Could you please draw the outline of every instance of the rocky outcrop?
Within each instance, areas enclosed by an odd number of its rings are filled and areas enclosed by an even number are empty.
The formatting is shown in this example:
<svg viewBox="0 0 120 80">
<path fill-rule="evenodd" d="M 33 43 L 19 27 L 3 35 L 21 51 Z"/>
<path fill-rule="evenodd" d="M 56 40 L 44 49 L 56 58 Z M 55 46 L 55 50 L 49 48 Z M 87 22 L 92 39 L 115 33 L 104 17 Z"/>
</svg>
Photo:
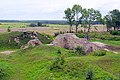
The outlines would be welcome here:
<svg viewBox="0 0 120 80">
<path fill-rule="evenodd" d="M 32 45 L 30 46 L 36 46 L 40 44 L 42 44 L 40 40 L 37 38 L 32 40 L 31 39 L 28 43 L 28 46 Z"/>
<path fill-rule="evenodd" d="M 94 43 L 90 42 L 88 42 L 86 38 L 78 38 L 75 34 L 67 33 L 66 34 L 62 34 L 58 35 L 52 43 L 54 46 L 57 46 L 69 49 L 74 49 L 78 46 L 81 46 L 87 54 L 88 53 L 104 48 L 102 47 L 104 46 L 100 46 Z"/>
</svg>

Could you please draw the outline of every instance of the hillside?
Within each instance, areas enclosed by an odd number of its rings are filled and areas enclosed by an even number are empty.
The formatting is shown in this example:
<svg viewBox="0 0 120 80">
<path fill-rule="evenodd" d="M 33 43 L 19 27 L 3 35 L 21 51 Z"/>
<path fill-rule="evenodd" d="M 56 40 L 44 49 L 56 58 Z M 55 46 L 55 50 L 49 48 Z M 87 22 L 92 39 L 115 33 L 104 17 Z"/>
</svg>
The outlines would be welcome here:
<svg viewBox="0 0 120 80">
<path fill-rule="evenodd" d="M 91 76 L 93 77 L 93 80 L 119 80 L 120 74 L 120 68 L 119 70 L 120 62 L 120 54 L 114 54 L 111 52 L 105 52 L 106 55 L 102 56 L 98 56 L 92 55 L 95 53 L 93 53 L 86 55 L 83 56 L 73 50 L 68 50 L 63 48 L 52 46 L 45 45 L 52 42 L 51 41 L 53 40 L 53 37 L 45 34 L 36 33 L 38 34 L 37 36 L 43 44 L 39 45 L 35 47 L 30 47 L 26 49 L 20 49 L 20 46 L 26 44 L 30 40 L 31 32 L 29 32 L 30 34 L 22 32 L 12 32 L 10 33 L 1 33 L 0 36 L 0 52 L 10 50 L 14 51 L 13 52 L 12 54 L 6 55 L 0 54 L 0 80 L 87 80 L 85 79 Z M 15 43 L 13 39 L 9 43 L 9 41 L 12 38 L 18 37 L 19 35 L 20 39 L 20 44 Z M 103 53 L 98 51 L 97 51 L 98 54 Z M 80 36 L 83 34 L 79 35 Z M 21 36 L 22 34 L 22 38 Z"/>
<path fill-rule="evenodd" d="M 120 54 L 118 54 L 106 53 L 108 54 L 102 57 L 98 57 L 90 55 L 86 56 L 81 56 L 77 54 L 73 53 L 73 51 L 71 51 L 57 47 L 41 45 L 36 47 L 31 47 L 27 49 L 23 50 L 19 50 L 16 52 L 10 55 L 0 55 L 0 78 L 4 80 L 43 80 L 67 80 L 85 80 L 86 76 L 87 73 L 89 69 L 93 71 L 95 80 L 118 80 L 120 69 L 119 70 L 120 63 L 119 65 L 120 58 Z M 62 54 L 60 54 L 59 55 L 58 50 L 60 50 Z"/>
<path fill-rule="evenodd" d="M 32 39 L 31 37 L 33 34 L 33 32 L 11 32 L 9 33 L 1 33 L 0 36 L 0 51 L 10 50 L 19 49 L 20 49 L 21 46 L 24 45 L 28 43 L 28 41 Z M 36 33 L 38 38 L 43 44 L 47 44 L 51 42 L 53 38 L 53 37 L 50 36 L 45 34 Z M 19 39 L 20 43 L 18 45 L 15 41 L 15 37 L 16 38 L 19 37 L 20 41 Z"/>
</svg>

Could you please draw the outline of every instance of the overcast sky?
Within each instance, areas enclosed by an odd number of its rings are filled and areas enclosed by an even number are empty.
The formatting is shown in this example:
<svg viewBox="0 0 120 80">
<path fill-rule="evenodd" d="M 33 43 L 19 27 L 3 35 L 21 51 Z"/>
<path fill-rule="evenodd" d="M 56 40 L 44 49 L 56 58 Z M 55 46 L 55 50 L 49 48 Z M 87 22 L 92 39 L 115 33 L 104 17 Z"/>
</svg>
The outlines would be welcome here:
<svg viewBox="0 0 120 80">
<path fill-rule="evenodd" d="M 10 19 L 19 20 L 62 20 L 64 16 L 64 10 L 69 7 L 71 7 L 75 4 L 78 4 L 85 8 L 93 8 L 101 11 L 101 13 L 105 15 L 109 11 L 115 9 L 119 9 L 120 11 L 120 0 L 1 0 L 0 3 L 0 19 L 7 19 L 12 20 Z"/>
</svg>

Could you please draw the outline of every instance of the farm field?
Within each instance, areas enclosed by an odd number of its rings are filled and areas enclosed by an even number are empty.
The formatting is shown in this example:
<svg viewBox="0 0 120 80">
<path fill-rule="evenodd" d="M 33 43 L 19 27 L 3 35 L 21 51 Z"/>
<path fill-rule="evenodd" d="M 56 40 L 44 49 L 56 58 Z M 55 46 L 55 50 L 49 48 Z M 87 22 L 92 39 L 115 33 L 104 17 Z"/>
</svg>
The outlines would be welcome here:
<svg viewBox="0 0 120 80">
<path fill-rule="evenodd" d="M 21 22 L 17 23 L 19 22 L 5 23 L 6 22 L 0 24 L 0 32 L 2 33 L 3 32 L 7 32 L 7 28 L 10 27 L 12 31 L 36 31 L 41 33 L 45 33 L 50 35 L 54 35 L 54 33 L 62 31 L 65 32 L 69 31 L 69 25 L 65 25 L 53 24 L 47 24 L 47 26 L 45 27 L 37 26 L 39 27 L 31 27 L 27 26 L 31 24 L 29 23 L 21 23 L 23 22 L 19 23 Z M 95 26 L 91 27 L 91 31 L 97 31 L 101 32 L 102 31 L 106 31 L 106 29 L 104 25 L 93 25 Z M 79 31 L 83 30 L 84 32 L 84 28 L 80 26 L 79 25 L 78 31 Z M 73 31 L 75 31 L 75 26 L 73 26 Z M 93 27 L 96 26 L 98 30 L 97 30 Z M 86 29 L 85 29 L 86 31 L 88 30 Z"/>
<path fill-rule="evenodd" d="M 9 28 L 7 27 L 16 28 L 24 28 L 28 26 L 30 24 L 28 23 L 16 22 L 1 22 L 0 24 L 0 28 Z"/>
</svg>

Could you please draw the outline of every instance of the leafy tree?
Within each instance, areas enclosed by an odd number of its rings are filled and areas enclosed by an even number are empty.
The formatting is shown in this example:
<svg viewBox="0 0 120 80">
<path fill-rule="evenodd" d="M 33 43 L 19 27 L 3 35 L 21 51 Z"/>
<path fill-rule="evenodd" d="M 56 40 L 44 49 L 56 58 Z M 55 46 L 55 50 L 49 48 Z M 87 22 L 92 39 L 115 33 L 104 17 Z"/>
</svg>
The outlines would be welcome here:
<svg viewBox="0 0 120 80">
<path fill-rule="evenodd" d="M 38 26 L 42 26 L 42 23 L 38 22 L 37 25 Z"/>
<path fill-rule="evenodd" d="M 90 9 L 83 9 L 82 11 L 82 15 L 81 19 L 83 23 L 84 21 L 84 23 L 89 25 L 88 32 L 90 32 L 90 28 L 92 24 L 96 21 L 101 21 L 103 19 L 101 18 L 102 16 L 100 12 L 101 11 L 96 10 L 92 8 Z"/>
<path fill-rule="evenodd" d="M 38 24 L 32 23 L 28 26 L 32 27 L 36 27 L 37 25 Z"/>
<path fill-rule="evenodd" d="M 88 32 L 90 32 L 90 28 L 92 24 L 96 21 L 100 21 L 102 16 L 100 12 L 101 11 L 96 10 L 92 8 L 90 9 L 88 9 L 88 16 L 87 14 L 88 23 L 89 27 L 88 25 Z"/>
<path fill-rule="evenodd" d="M 74 5 L 72 9 L 73 12 L 75 16 L 74 15 L 75 20 L 74 20 L 76 28 L 76 32 L 77 34 L 79 24 L 80 24 L 82 13 L 82 7 L 79 5 Z"/>
<path fill-rule="evenodd" d="M 81 24 L 83 28 L 84 26 L 84 31 L 85 33 L 85 28 L 87 28 L 88 22 L 88 12 L 86 8 L 85 7 L 82 11 Z"/>
<path fill-rule="evenodd" d="M 73 11 L 69 8 L 68 8 L 63 12 L 65 13 L 65 17 L 63 18 L 67 19 L 68 23 L 70 26 L 70 33 L 72 30 L 72 28 L 74 17 Z"/>
<path fill-rule="evenodd" d="M 96 21 L 101 21 L 101 19 L 102 15 L 101 15 L 100 11 L 96 10 L 92 8 L 90 9 L 83 9 L 82 12 L 82 18 L 81 16 L 82 23 L 86 24 L 87 26 L 88 24 L 88 29 L 87 33 L 86 38 L 89 39 L 88 33 L 90 32 L 91 25 Z"/>
<path fill-rule="evenodd" d="M 11 32 L 11 28 L 10 25 L 7 29 L 8 32 Z"/>
<path fill-rule="evenodd" d="M 110 15 L 106 15 L 105 17 L 104 15 L 104 20 L 107 28 L 107 32 L 108 30 L 109 32 L 112 27 L 112 17 Z"/>
<path fill-rule="evenodd" d="M 109 13 L 112 18 L 112 25 L 114 28 L 114 30 L 118 30 L 120 27 L 120 11 L 118 9 L 114 9 L 114 10 L 109 12 Z"/>
</svg>

